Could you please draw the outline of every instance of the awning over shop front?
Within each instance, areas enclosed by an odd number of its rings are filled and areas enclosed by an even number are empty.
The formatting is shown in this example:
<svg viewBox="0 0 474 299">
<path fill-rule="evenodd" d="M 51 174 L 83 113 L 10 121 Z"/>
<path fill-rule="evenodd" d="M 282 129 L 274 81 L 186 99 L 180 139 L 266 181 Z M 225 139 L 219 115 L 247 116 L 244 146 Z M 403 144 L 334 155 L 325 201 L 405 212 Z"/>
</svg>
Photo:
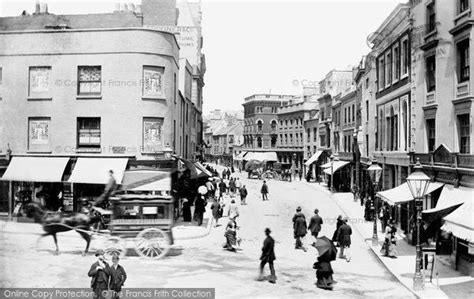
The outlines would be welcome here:
<svg viewBox="0 0 474 299">
<path fill-rule="evenodd" d="M 349 164 L 350 164 L 350 162 L 344 161 L 334 161 L 332 167 L 331 166 L 331 162 L 329 166 L 330 167 L 328 167 L 324 169 L 324 173 L 331 175 L 340 169 Z"/>
<path fill-rule="evenodd" d="M 331 162 L 328 162 L 320 166 L 322 168 L 326 168 L 331 167 Z"/>
<path fill-rule="evenodd" d="M 128 158 L 113 158 L 97 157 L 89 158 L 81 157 L 78 158 L 68 182 L 74 183 L 97 184 L 107 184 L 109 177 L 109 170 L 113 171 L 115 180 L 119 184 L 122 180 L 126 166 L 128 162 Z"/>
<path fill-rule="evenodd" d="M 240 153 L 235 157 L 232 159 L 240 161 L 244 159 L 244 158 L 248 152 L 243 151 L 243 152 Z"/>
<path fill-rule="evenodd" d="M 304 164 L 307 166 L 308 166 L 317 161 L 318 161 L 318 160 L 321 155 L 323 151 L 317 151 L 315 154 L 310 157 L 311 158 L 307 160 Z"/>
<path fill-rule="evenodd" d="M 250 161 L 251 160 L 255 160 L 263 162 L 270 161 L 278 161 L 276 152 L 248 152 L 245 156 L 244 160 Z"/>
<path fill-rule="evenodd" d="M 474 242 L 474 219 L 473 215 L 474 211 L 474 199 L 471 192 L 470 196 L 465 203 L 444 218 L 445 222 L 441 229 L 451 233 L 458 238 L 466 240 L 470 242 Z"/>
<path fill-rule="evenodd" d="M 2 178 L 2 180 L 13 181 L 46 182 L 61 182 L 64 171 L 69 159 L 68 157 L 33 157 L 13 157 L 5 173 Z"/>
<path fill-rule="evenodd" d="M 396 187 L 385 191 L 381 191 L 377 193 L 378 196 L 389 204 L 394 205 L 410 201 L 414 199 L 410 191 L 407 183 L 404 183 Z M 444 186 L 444 184 L 436 182 L 431 182 L 428 187 L 426 194 L 429 194 L 438 189 Z"/>
<path fill-rule="evenodd" d="M 129 171 L 125 171 L 122 182 L 122 190 L 145 191 L 171 191 L 171 175 L 169 172 L 153 170 L 131 170 Z"/>
<path fill-rule="evenodd" d="M 200 177 L 205 176 L 212 177 L 212 173 L 207 170 L 200 162 L 196 162 L 193 164 L 195 164 L 197 171 L 197 176 Z"/>
<path fill-rule="evenodd" d="M 455 188 L 451 185 L 446 185 L 443 189 L 441 193 L 435 208 L 429 209 L 422 212 L 423 219 L 428 222 L 431 222 L 435 220 L 440 219 L 446 216 L 461 206 L 465 201 L 474 196 L 472 189 L 461 187 Z"/>
</svg>

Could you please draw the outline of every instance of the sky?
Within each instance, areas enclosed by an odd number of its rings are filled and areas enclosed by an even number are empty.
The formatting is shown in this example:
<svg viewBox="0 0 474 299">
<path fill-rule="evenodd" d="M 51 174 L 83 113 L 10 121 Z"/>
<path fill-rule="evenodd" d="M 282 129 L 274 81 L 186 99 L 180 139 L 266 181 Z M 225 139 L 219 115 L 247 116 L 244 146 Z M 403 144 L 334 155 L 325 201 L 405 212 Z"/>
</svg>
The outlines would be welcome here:
<svg viewBox="0 0 474 299">
<path fill-rule="evenodd" d="M 205 87 L 203 91 L 204 113 L 214 109 L 229 110 L 241 110 L 244 98 L 256 93 L 301 94 L 303 86 L 314 86 L 332 69 L 350 69 L 358 64 L 362 56 L 370 52 L 366 40 L 368 35 L 376 30 L 398 3 L 407 1 L 393 0 L 327 0 L 285 1 L 265 0 L 255 1 L 233 0 L 202 0 L 203 31 L 204 41 L 203 52 L 206 57 Z M 50 13 L 63 14 L 112 12 L 116 1 L 70 0 L 47 1 Z M 20 15 L 25 8 L 30 13 L 34 11 L 34 0 L 0 0 L 0 16 Z M 140 3 L 136 0 L 120 1 L 130 3 Z"/>
</svg>

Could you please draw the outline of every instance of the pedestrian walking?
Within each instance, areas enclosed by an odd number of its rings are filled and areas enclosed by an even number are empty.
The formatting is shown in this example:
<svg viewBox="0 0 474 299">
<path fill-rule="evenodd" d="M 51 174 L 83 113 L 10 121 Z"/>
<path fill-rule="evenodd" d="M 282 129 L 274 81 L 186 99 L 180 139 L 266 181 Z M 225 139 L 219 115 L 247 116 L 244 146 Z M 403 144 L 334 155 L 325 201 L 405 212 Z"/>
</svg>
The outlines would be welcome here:
<svg viewBox="0 0 474 299">
<path fill-rule="evenodd" d="M 337 219 L 336 220 L 336 228 L 333 234 L 332 241 L 336 243 L 336 246 L 339 246 L 338 236 L 339 228 L 342 226 L 343 222 L 344 224 L 342 215 L 338 215 Z"/>
<path fill-rule="evenodd" d="M 226 193 L 227 187 L 226 182 L 225 184 L 224 180 L 221 180 L 220 184 L 219 182 L 219 199 L 222 198 L 224 193 Z"/>
<path fill-rule="evenodd" d="M 206 201 L 203 195 L 199 195 L 201 196 L 198 196 L 195 202 L 195 211 L 196 219 L 198 226 L 201 226 L 203 222 L 203 215 L 205 211 Z"/>
<path fill-rule="evenodd" d="M 241 240 L 237 235 L 237 227 L 235 222 L 231 220 L 228 224 L 225 231 L 224 235 L 226 239 L 226 244 L 225 242 L 224 248 L 230 251 L 236 252 L 240 247 L 240 244 Z"/>
<path fill-rule="evenodd" d="M 212 214 L 215 222 L 214 227 L 217 227 L 218 225 L 218 221 L 221 215 L 220 216 L 220 211 L 221 207 L 219 202 L 215 199 L 214 200 L 211 206 Z"/>
<path fill-rule="evenodd" d="M 296 240 L 295 245 L 295 249 L 301 249 L 306 252 L 306 248 L 304 245 L 304 238 L 306 235 L 307 231 L 307 227 L 306 220 L 304 215 L 301 211 L 301 207 L 297 207 L 296 212 L 296 213 L 293 217 L 292 222 L 293 220 L 294 237 Z"/>
<path fill-rule="evenodd" d="M 343 224 L 339 227 L 338 234 L 338 241 L 341 248 L 339 257 L 341 258 L 345 258 L 347 262 L 350 262 L 351 257 L 350 254 L 349 250 L 351 243 L 351 238 L 352 230 L 350 226 L 348 224 L 348 219 L 346 216 L 343 220 Z"/>
<path fill-rule="evenodd" d="M 226 175 L 227 173 L 225 169 L 222 171 L 222 179 L 225 179 L 226 177 Z"/>
<path fill-rule="evenodd" d="M 312 237 L 314 237 L 314 242 L 316 242 L 316 238 L 317 238 L 319 233 L 321 230 L 321 225 L 323 224 L 323 220 L 319 215 L 319 210 L 315 208 L 314 213 L 315 215 L 312 216 L 309 223 L 308 229 L 311 233 Z"/>
<path fill-rule="evenodd" d="M 209 178 L 205 185 L 208 190 L 207 197 L 208 199 L 213 197 L 215 193 L 215 189 L 213 184 L 212 181 L 214 179 L 210 178 Z"/>
<path fill-rule="evenodd" d="M 239 193 L 240 191 L 241 205 L 244 205 L 248 204 L 246 202 L 246 198 L 248 194 L 248 192 L 245 185 L 244 185 L 240 188 Z"/>
<path fill-rule="evenodd" d="M 384 242 L 382 247 L 381 252 L 384 256 L 392 258 L 397 258 L 397 252 L 396 248 L 397 244 L 396 239 L 396 234 L 397 230 L 395 226 L 395 222 L 392 220 L 386 228 Z"/>
<path fill-rule="evenodd" d="M 226 174 L 228 179 L 229 177 L 230 179 L 231 173 L 231 172 L 229 168 L 227 168 Z"/>
<path fill-rule="evenodd" d="M 264 179 L 261 189 L 262 199 L 263 201 L 268 200 L 268 187 L 265 180 Z"/>
<path fill-rule="evenodd" d="M 98 250 L 95 254 L 98 260 L 92 264 L 88 273 L 88 277 L 92 277 L 91 282 L 91 287 L 94 293 L 96 298 L 100 299 L 105 298 L 105 293 L 109 288 L 110 273 L 111 273 L 110 267 L 105 260 L 104 254 L 104 250 Z"/>
<path fill-rule="evenodd" d="M 116 254 L 112 258 L 112 265 L 110 268 L 111 272 L 110 279 L 110 290 L 112 290 L 113 291 L 112 296 L 113 299 L 119 299 L 119 295 L 125 282 L 127 278 L 126 272 L 122 266 L 118 264 L 119 262 L 119 258 Z"/>
<path fill-rule="evenodd" d="M 382 230 L 385 231 L 388 223 L 389 223 L 390 217 L 390 211 L 388 206 L 385 202 L 380 212 L 379 218 L 380 218 L 382 226 Z"/>
<path fill-rule="evenodd" d="M 235 222 L 236 224 L 236 220 L 238 216 L 239 218 L 239 210 L 237 205 L 236 204 L 234 199 L 232 199 L 229 208 L 229 219 Z"/>
<path fill-rule="evenodd" d="M 299 179 L 301 182 L 303 175 L 303 171 L 301 168 L 298 173 L 299 175 Z"/>
<path fill-rule="evenodd" d="M 235 178 L 231 178 L 229 182 L 229 186 L 230 190 L 232 196 L 234 196 L 236 191 L 236 187 Z"/>
<path fill-rule="evenodd" d="M 259 281 L 263 281 L 264 280 L 264 276 L 263 274 L 265 265 L 268 263 L 270 270 L 271 276 L 270 274 L 269 282 L 272 283 L 276 283 L 276 275 L 274 267 L 274 260 L 276 259 L 274 251 L 274 244 L 275 244 L 274 240 L 270 235 L 271 231 L 268 227 L 267 229 L 266 227 L 265 232 L 266 237 L 263 243 L 262 252 L 260 259 L 260 274 L 258 279 Z"/>
</svg>

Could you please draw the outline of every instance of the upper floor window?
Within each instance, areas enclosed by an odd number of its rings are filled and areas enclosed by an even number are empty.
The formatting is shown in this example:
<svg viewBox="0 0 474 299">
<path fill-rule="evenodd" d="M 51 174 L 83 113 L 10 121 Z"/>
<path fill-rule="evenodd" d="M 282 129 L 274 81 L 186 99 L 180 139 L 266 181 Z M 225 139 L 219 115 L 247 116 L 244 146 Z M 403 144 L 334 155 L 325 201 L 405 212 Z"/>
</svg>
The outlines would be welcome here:
<svg viewBox="0 0 474 299">
<path fill-rule="evenodd" d="M 427 6 L 427 24 L 428 26 L 427 31 L 428 33 L 434 31 L 436 28 L 436 19 L 435 6 L 435 2 L 433 1 L 432 3 Z"/>
<path fill-rule="evenodd" d="M 271 130 L 274 131 L 277 129 L 277 121 L 273 120 L 271 123 Z"/>
<path fill-rule="evenodd" d="M 458 77 L 459 75 L 458 81 L 461 82 L 468 81 L 470 77 L 470 61 L 469 52 L 470 50 L 469 39 L 465 39 L 457 44 L 458 60 Z"/>
<path fill-rule="evenodd" d="M 401 53 L 400 57 L 401 63 L 401 78 L 408 75 L 409 61 L 410 57 L 409 56 L 409 51 L 408 36 L 407 36 L 403 38 L 401 42 Z"/>
<path fill-rule="evenodd" d="M 355 105 L 352 105 L 352 122 L 355 122 Z"/>
<path fill-rule="evenodd" d="M 277 113 L 277 107 L 271 107 L 271 113 Z"/>
<path fill-rule="evenodd" d="M 313 141 L 316 142 L 317 140 L 317 128 L 313 128 Z"/>
<path fill-rule="evenodd" d="M 428 150 L 429 152 L 433 152 L 435 149 L 435 141 L 436 135 L 435 124 L 435 120 L 434 118 L 432 119 L 427 119 L 426 122 L 426 129 L 428 144 Z"/>
<path fill-rule="evenodd" d="M 468 114 L 464 114 L 462 115 L 458 115 L 459 129 L 459 133 L 460 147 L 459 152 L 462 154 L 469 154 L 470 152 L 470 119 L 469 121 L 470 115 Z"/>
<path fill-rule="evenodd" d="M 159 150 L 162 146 L 162 129 L 164 118 L 143 118 L 143 147 L 145 152 L 155 152 Z"/>
<path fill-rule="evenodd" d="M 400 51 L 398 43 L 393 47 L 393 56 L 392 61 L 393 59 L 393 82 L 397 81 L 399 79 L 400 75 Z"/>
<path fill-rule="evenodd" d="M 164 67 L 160 67 L 145 66 L 143 69 L 143 97 L 159 98 L 163 98 L 165 94 L 164 89 Z"/>
<path fill-rule="evenodd" d="M 384 56 L 383 56 L 378 59 L 378 89 L 381 90 L 385 87 L 385 77 Z"/>
<path fill-rule="evenodd" d="M 258 148 L 262 148 L 262 138 L 261 137 L 257 137 L 257 146 Z"/>
<path fill-rule="evenodd" d="M 2 98 L 2 67 L 0 67 L 0 101 Z"/>
<path fill-rule="evenodd" d="M 263 113 L 263 107 L 261 106 L 256 106 L 256 113 Z"/>
<path fill-rule="evenodd" d="M 392 57 L 391 50 L 389 50 L 385 55 L 385 86 L 389 86 L 391 84 L 392 74 Z"/>
<path fill-rule="evenodd" d="M 94 95 L 101 94 L 101 85 L 102 81 L 101 76 L 101 66 L 78 66 L 78 95 Z"/>
<path fill-rule="evenodd" d="M 458 4 L 459 9 L 459 13 L 461 13 L 469 9 L 469 0 L 458 0 L 459 6 Z"/>
<path fill-rule="evenodd" d="M 311 132 L 309 128 L 307 130 L 307 139 L 308 143 L 310 139 L 310 132 Z"/>
<path fill-rule="evenodd" d="M 28 150 L 33 151 L 51 151 L 51 145 L 50 124 L 51 118 L 47 117 L 37 117 L 33 118 L 28 118 Z"/>
<path fill-rule="evenodd" d="M 100 118 L 77 118 L 77 143 L 78 147 L 100 147 L 101 139 L 101 133 Z"/>
<path fill-rule="evenodd" d="M 39 67 L 29 67 L 29 96 L 34 97 L 44 95 L 49 93 L 50 89 L 50 77 L 51 67 L 45 66 Z"/>
<path fill-rule="evenodd" d="M 370 101 L 366 100 L 366 120 L 368 123 L 369 119 L 369 102 Z"/>
<path fill-rule="evenodd" d="M 257 123 L 257 128 L 258 132 L 261 132 L 263 128 L 263 122 L 259 120 Z"/>
<path fill-rule="evenodd" d="M 435 77 L 436 62 L 435 55 L 434 55 L 427 58 L 426 59 L 426 77 L 427 91 L 430 92 L 435 90 L 436 88 L 436 75 Z"/>
</svg>

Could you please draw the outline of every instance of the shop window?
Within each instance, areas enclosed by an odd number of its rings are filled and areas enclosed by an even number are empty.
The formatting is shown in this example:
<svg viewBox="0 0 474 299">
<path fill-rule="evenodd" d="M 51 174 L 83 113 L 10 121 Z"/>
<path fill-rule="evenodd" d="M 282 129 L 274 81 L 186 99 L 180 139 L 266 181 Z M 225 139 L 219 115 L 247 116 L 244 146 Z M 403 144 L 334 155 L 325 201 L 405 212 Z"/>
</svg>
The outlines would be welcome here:
<svg viewBox="0 0 474 299">
<path fill-rule="evenodd" d="M 464 114 L 462 115 L 458 115 L 459 129 L 460 150 L 458 151 L 462 154 L 469 154 L 470 152 L 470 115 L 468 114 Z"/>
<path fill-rule="evenodd" d="M 50 134 L 50 123 L 51 119 L 48 117 L 33 117 L 28 119 L 28 151 L 36 151 L 47 152 L 51 151 Z"/>
<path fill-rule="evenodd" d="M 433 152 L 435 149 L 435 139 L 436 135 L 435 124 L 435 120 L 434 118 L 432 119 L 427 119 L 426 122 L 426 127 L 428 146 L 428 150 L 429 152 Z"/>
<path fill-rule="evenodd" d="M 426 78 L 427 90 L 428 92 L 435 91 L 436 87 L 436 62 L 435 55 L 434 55 L 427 58 L 426 59 Z"/>
<path fill-rule="evenodd" d="M 101 141 L 101 131 L 100 118 L 78 118 L 77 120 L 78 124 L 77 141 L 79 148 L 99 148 Z"/>
<path fill-rule="evenodd" d="M 460 82 L 464 82 L 469 80 L 470 76 L 469 71 L 470 73 L 470 62 L 469 51 L 470 47 L 469 43 L 469 39 L 465 39 L 457 44 L 458 60 L 458 71 L 459 77 L 458 81 Z"/>
<path fill-rule="evenodd" d="M 102 81 L 101 74 L 101 66 L 78 66 L 78 95 L 97 95 L 101 94 L 101 85 Z"/>
<path fill-rule="evenodd" d="M 162 98 L 165 96 L 164 89 L 164 67 L 144 66 L 143 69 L 143 97 L 148 98 Z"/>
</svg>

